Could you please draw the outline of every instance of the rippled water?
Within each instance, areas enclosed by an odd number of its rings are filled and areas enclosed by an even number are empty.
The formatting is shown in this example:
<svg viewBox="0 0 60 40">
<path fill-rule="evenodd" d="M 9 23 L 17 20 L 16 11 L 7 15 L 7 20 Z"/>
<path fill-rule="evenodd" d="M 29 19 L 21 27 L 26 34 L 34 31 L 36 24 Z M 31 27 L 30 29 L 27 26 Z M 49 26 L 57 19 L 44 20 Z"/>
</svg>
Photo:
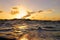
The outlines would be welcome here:
<svg viewBox="0 0 60 40">
<path fill-rule="evenodd" d="M 15 38 L 18 40 L 22 40 L 20 39 L 24 40 L 22 39 L 27 40 L 60 40 L 60 22 L 56 22 L 50 21 L 51 22 L 47 21 L 38 21 L 24 20 L 0 20 L 0 37 L 12 39 Z"/>
</svg>

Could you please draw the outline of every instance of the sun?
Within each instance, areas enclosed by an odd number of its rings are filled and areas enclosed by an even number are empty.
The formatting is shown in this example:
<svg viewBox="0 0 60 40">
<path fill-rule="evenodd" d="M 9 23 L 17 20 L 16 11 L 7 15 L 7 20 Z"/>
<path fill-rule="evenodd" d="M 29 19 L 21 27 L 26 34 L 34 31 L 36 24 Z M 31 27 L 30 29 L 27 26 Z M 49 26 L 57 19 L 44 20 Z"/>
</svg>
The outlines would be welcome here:
<svg viewBox="0 0 60 40">
<path fill-rule="evenodd" d="M 28 14 L 26 9 L 22 7 L 20 7 L 19 12 L 19 14 L 18 12 L 15 16 L 15 18 L 20 19 L 21 19 Z"/>
<path fill-rule="evenodd" d="M 33 11 L 28 8 L 24 6 L 19 6 L 17 7 L 13 7 L 12 14 L 12 18 L 15 19 L 15 18 L 18 19 L 29 19 L 30 14 L 27 12 L 31 12 Z"/>
</svg>

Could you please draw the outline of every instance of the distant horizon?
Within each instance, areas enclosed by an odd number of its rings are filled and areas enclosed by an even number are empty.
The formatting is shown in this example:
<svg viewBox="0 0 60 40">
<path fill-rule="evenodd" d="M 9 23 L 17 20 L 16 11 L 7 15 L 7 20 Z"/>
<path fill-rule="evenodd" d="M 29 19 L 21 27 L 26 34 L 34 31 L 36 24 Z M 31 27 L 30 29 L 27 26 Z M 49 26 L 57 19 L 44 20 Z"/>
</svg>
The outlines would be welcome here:
<svg viewBox="0 0 60 40">
<path fill-rule="evenodd" d="M 60 21 L 60 20 L 36 20 L 32 19 L 34 20 L 30 19 L 20 19 L 14 18 L 16 19 L 0 19 L 1 20 L 26 20 L 37 21 Z"/>
</svg>

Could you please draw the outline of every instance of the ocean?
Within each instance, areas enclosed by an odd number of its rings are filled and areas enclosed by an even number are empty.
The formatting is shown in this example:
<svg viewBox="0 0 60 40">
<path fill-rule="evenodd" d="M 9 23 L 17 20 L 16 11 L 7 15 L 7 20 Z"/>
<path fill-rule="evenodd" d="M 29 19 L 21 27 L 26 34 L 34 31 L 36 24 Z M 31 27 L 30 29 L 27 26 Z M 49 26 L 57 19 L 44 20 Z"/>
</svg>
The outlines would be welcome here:
<svg viewBox="0 0 60 40">
<path fill-rule="evenodd" d="M 9 39 L 16 40 L 60 40 L 60 21 L 55 21 L 47 20 L 49 21 L 43 20 L 36 20 L 22 19 L 15 19 L 9 20 L 5 19 L 5 20 L 0 19 L 0 40 L 4 38 L 6 38 L 6 40 L 8 39 L 9 40 Z"/>
</svg>

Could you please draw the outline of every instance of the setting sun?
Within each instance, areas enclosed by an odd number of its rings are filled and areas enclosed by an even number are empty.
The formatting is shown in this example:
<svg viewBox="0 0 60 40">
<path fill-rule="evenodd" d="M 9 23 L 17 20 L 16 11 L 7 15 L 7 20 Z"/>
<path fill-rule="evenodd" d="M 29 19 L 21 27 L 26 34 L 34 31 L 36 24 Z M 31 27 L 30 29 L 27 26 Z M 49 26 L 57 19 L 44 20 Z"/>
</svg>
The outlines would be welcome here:
<svg viewBox="0 0 60 40">
<path fill-rule="evenodd" d="M 25 10 L 22 6 L 21 8 L 20 6 L 19 13 L 18 12 L 15 16 L 15 18 L 20 19 L 27 15 L 28 14 L 26 8 Z"/>
</svg>

